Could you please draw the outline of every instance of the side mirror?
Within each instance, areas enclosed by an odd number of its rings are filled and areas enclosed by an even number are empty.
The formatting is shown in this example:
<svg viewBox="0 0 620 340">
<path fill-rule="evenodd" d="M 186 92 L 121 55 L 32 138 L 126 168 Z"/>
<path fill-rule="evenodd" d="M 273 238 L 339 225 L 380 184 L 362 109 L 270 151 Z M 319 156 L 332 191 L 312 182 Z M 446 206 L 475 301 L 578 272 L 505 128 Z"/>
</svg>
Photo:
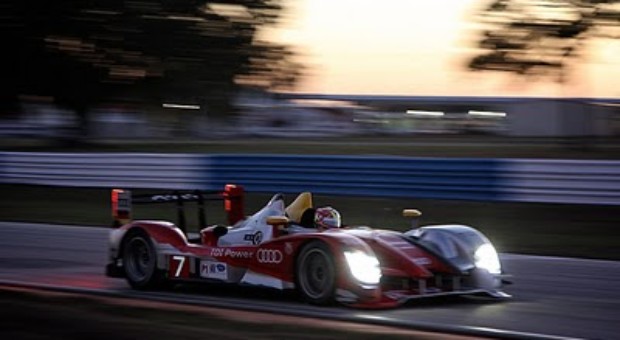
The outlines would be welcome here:
<svg viewBox="0 0 620 340">
<path fill-rule="evenodd" d="M 266 218 L 266 223 L 275 227 L 286 225 L 289 223 L 289 219 L 287 217 L 283 216 L 270 216 Z"/>
<path fill-rule="evenodd" d="M 283 216 L 270 216 L 266 218 L 266 223 L 272 226 L 273 233 L 274 237 L 279 237 L 279 236 L 287 233 L 286 227 L 289 223 L 289 219 L 287 217 Z"/>
<path fill-rule="evenodd" d="M 415 209 L 404 209 L 402 213 L 403 217 L 412 219 L 411 220 L 411 229 L 415 229 L 418 228 L 419 221 L 419 217 L 423 215 L 422 214 L 419 210 Z"/>
</svg>

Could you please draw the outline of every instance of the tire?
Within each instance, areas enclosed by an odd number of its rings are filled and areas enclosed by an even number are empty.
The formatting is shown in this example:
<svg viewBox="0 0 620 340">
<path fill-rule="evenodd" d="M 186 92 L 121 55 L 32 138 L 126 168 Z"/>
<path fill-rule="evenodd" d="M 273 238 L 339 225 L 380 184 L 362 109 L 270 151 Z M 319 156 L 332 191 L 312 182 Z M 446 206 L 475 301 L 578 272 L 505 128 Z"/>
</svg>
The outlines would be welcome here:
<svg viewBox="0 0 620 340">
<path fill-rule="evenodd" d="M 304 247 L 297 258 L 296 265 L 296 277 L 297 289 L 303 299 L 313 304 L 322 305 L 333 303 L 336 284 L 336 269 L 331 251 L 325 243 L 318 241 L 313 241 Z"/>
<path fill-rule="evenodd" d="M 153 244 L 148 236 L 143 233 L 135 233 L 128 236 L 123 246 L 123 266 L 126 278 L 132 288 L 142 290 L 159 288 L 163 282 L 162 277 L 157 269 L 157 255 Z"/>
</svg>

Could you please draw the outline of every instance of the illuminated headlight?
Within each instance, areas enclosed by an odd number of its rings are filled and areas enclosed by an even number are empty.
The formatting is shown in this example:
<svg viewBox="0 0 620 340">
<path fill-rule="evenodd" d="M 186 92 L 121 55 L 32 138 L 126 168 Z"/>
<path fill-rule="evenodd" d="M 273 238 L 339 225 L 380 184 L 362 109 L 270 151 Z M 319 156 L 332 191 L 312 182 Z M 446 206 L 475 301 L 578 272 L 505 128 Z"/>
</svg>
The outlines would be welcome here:
<svg viewBox="0 0 620 340">
<path fill-rule="evenodd" d="M 501 266 L 498 255 L 494 247 L 489 243 L 487 243 L 480 246 L 476 251 L 474 255 L 475 265 L 479 268 L 486 269 L 489 273 L 494 274 L 501 274 Z"/>
<path fill-rule="evenodd" d="M 379 283 L 381 276 L 381 272 L 377 258 L 362 251 L 345 251 L 344 254 L 350 270 L 353 277 L 361 283 L 364 284 L 374 285 Z"/>
</svg>

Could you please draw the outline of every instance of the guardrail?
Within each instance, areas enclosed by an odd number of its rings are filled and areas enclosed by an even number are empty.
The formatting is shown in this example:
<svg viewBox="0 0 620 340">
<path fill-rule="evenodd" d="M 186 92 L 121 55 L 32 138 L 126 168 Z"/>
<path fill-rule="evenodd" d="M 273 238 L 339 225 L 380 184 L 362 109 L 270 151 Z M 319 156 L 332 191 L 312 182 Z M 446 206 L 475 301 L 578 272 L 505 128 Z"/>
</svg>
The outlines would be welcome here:
<svg viewBox="0 0 620 340">
<path fill-rule="evenodd" d="M 5 183 L 15 183 L 60 186 L 94 187 L 149 188 L 174 189 L 198 189 L 205 186 L 202 155 L 178 154 L 106 153 L 35 153 L 5 152 L 0 154 L 0 182 Z"/>
<path fill-rule="evenodd" d="M 384 156 L 342 156 L 296 155 L 229 155 L 102 153 L 93 154 L 0 152 L 0 182 L 66 186 L 180 189 L 221 189 L 225 183 L 241 183 L 249 192 L 292 192 L 311 191 L 318 194 L 361 196 L 504 201 L 545 202 L 620 205 L 620 161 L 516 159 L 419 158 Z"/>
</svg>

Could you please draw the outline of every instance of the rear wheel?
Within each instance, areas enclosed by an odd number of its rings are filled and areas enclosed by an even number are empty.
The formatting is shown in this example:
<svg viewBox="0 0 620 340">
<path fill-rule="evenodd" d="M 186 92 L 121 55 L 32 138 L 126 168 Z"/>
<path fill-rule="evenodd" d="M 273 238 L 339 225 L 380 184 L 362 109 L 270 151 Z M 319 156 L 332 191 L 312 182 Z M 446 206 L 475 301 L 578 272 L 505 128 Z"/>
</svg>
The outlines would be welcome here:
<svg viewBox="0 0 620 340">
<path fill-rule="evenodd" d="M 150 289 L 158 287 L 161 283 L 162 279 L 156 267 L 157 259 L 157 255 L 154 247 L 149 237 L 142 233 L 136 233 L 129 236 L 124 244 L 123 251 L 123 265 L 126 275 L 127 280 L 132 287 L 136 289 Z"/>
<path fill-rule="evenodd" d="M 310 303 L 322 305 L 333 302 L 336 283 L 336 270 L 332 254 L 329 248 L 325 243 L 318 241 L 314 241 L 304 247 L 297 259 L 296 266 L 296 275 L 298 290 L 304 299 Z"/>
</svg>

